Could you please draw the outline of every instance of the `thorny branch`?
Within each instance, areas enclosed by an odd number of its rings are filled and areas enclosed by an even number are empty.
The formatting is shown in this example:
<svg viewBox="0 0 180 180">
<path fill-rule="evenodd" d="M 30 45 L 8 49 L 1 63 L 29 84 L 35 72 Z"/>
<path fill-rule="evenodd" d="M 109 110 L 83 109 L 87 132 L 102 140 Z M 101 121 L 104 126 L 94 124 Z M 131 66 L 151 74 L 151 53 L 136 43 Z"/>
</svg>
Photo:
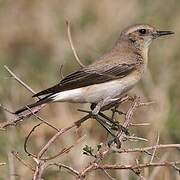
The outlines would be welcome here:
<svg viewBox="0 0 180 180">
<path fill-rule="evenodd" d="M 113 152 L 116 153 L 124 153 L 139 152 L 144 152 L 155 149 L 157 150 L 158 149 L 163 149 L 176 148 L 180 148 L 180 144 L 160 144 L 158 145 L 152 146 L 140 148 L 125 149 L 113 149 Z"/>
<path fill-rule="evenodd" d="M 16 154 L 14 154 L 17 159 L 24 165 L 34 171 L 33 180 L 38 180 L 42 179 L 42 176 L 44 172 L 48 167 L 53 165 L 67 169 L 71 173 L 75 175 L 79 179 L 83 179 L 92 171 L 99 169 L 103 170 L 107 176 L 112 179 L 112 177 L 105 171 L 108 169 L 120 169 L 118 170 L 124 169 L 131 170 L 137 174 L 136 170 L 150 167 L 161 166 L 170 166 L 179 171 L 178 165 L 180 164 L 179 162 L 163 162 L 157 163 L 149 162 L 151 163 L 142 164 L 138 163 L 137 165 L 117 165 L 119 164 L 111 165 L 101 164 L 99 163 L 109 155 L 113 153 L 121 153 L 142 152 L 146 152 L 150 150 L 156 150 L 162 148 L 180 148 L 180 144 L 172 144 L 166 145 L 157 144 L 154 146 L 141 148 L 125 149 L 114 149 L 115 143 L 113 140 L 110 148 L 105 141 L 104 145 L 104 150 L 97 151 L 96 158 L 89 165 L 80 171 L 76 170 L 70 166 L 60 163 L 53 163 L 50 161 L 67 152 L 69 152 L 74 145 L 65 148 L 57 154 L 52 157 L 48 158 L 44 158 L 42 157 L 45 153 L 51 146 L 55 140 L 63 134 L 68 132 L 74 128 L 81 126 L 81 124 L 92 117 L 90 113 L 89 113 L 79 120 L 74 123 L 68 127 L 60 129 L 55 128 L 57 131 L 53 137 L 44 145 L 37 155 L 30 153 L 27 149 L 27 143 L 31 135 L 36 128 L 45 121 L 45 120 L 35 114 L 32 113 L 35 117 L 41 121 L 41 123 L 33 127 L 33 128 L 30 132 L 25 140 L 24 148 L 26 153 L 33 159 L 36 164 L 35 168 L 28 164 L 23 160 Z M 135 111 L 139 107 L 144 106 L 152 104 L 152 102 L 148 103 L 141 103 L 139 98 L 132 99 L 127 96 L 121 98 L 113 103 L 103 107 L 102 110 L 103 111 L 111 109 L 117 105 L 127 101 L 133 101 L 131 106 L 125 115 L 125 119 L 123 125 L 126 128 L 133 126 L 149 125 L 147 123 L 137 124 L 137 125 L 132 123 L 132 117 Z M 138 140 L 143 140 L 139 138 L 131 136 L 129 137 L 121 130 L 120 130 L 117 135 L 121 144 L 124 138 L 136 138 Z M 15 120 L 12 125 L 17 122 Z M 6 110 L 8 108 L 2 107 Z M 141 174 L 139 177 L 143 177 Z M 48 125 L 48 123 L 44 123 L 46 124 Z M 50 126 L 52 129 L 51 125 Z"/>
<path fill-rule="evenodd" d="M 128 170 L 133 170 L 137 169 L 146 168 L 160 166 L 170 166 L 174 168 L 174 166 L 180 165 L 180 161 L 176 161 L 178 162 L 160 162 L 154 163 L 156 162 L 152 163 L 154 162 L 144 164 L 132 165 L 117 165 L 119 164 L 111 165 L 100 165 L 96 164 L 93 169 L 93 170 L 102 169 L 111 169 L 115 170 L 119 169 Z"/>
<path fill-rule="evenodd" d="M 98 155 L 97 153 L 97 158 L 85 168 L 80 172 L 79 179 L 84 179 L 87 174 L 88 173 L 93 170 L 96 165 L 102 161 L 102 159 L 106 158 L 109 154 L 111 154 L 112 149 L 110 148 L 112 147 L 106 146 L 106 148 L 102 153 L 101 151 Z M 125 120 L 123 124 L 123 127 L 128 128 L 128 127 L 130 124 L 131 123 L 133 114 L 135 110 L 138 106 L 139 103 L 140 105 L 139 99 L 137 98 L 135 98 L 131 106 L 127 112 L 125 118 Z M 117 135 L 118 139 L 119 139 L 120 143 L 122 143 L 124 132 L 121 130 L 120 130 Z M 114 142 L 112 142 L 111 146 L 115 145 L 114 144 Z"/>
</svg>

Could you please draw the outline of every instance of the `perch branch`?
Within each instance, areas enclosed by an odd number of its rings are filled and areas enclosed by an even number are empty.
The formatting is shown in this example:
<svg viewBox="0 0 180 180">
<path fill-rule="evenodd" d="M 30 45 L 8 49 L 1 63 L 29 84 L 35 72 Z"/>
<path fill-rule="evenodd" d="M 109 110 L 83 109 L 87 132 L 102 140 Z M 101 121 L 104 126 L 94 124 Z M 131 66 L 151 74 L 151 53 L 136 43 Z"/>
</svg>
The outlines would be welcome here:
<svg viewBox="0 0 180 180">
<path fill-rule="evenodd" d="M 151 167 L 164 166 L 170 166 L 174 168 L 174 166 L 180 165 L 180 161 L 176 161 L 178 162 L 164 162 L 148 163 L 136 165 L 117 165 L 119 164 L 111 165 L 100 165 L 96 164 L 94 167 L 94 170 L 99 169 L 113 169 L 116 170 L 114 169 L 118 170 L 116 169 L 132 170 L 138 169 Z"/>
<path fill-rule="evenodd" d="M 140 148 L 125 149 L 114 149 L 113 152 L 116 153 L 124 153 L 139 152 L 144 152 L 155 149 L 160 149 L 175 148 L 180 148 L 180 144 L 160 144 L 158 145 L 152 146 Z"/>
<path fill-rule="evenodd" d="M 86 174 L 94 169 L 95 166 L 100 162 L 101 162 L 101 160 L 108 156 L 111 152 L 111 147 L 108 147 L 104 150 L 104 151 L 98 154 L 97 153 L 97 158 L 81 171 L 79 175 L 79 179 L 81 179 L 85 178 Z M 126 114 L 124 124 L 123 122 L 123 127 L 127 128 L 131 122 L 132 121 L 132 117 L 135 110 L 138 106 L 139 102 L 139 98 L 135 98 L 131 106 Z M 119 137 L 120 143 L 123 141 L 124 133 L 122 130 L 117 134 L 118 139 Z M 111 144 L 111 146 L 114 144 L 115 143 Z"/>
</svg>

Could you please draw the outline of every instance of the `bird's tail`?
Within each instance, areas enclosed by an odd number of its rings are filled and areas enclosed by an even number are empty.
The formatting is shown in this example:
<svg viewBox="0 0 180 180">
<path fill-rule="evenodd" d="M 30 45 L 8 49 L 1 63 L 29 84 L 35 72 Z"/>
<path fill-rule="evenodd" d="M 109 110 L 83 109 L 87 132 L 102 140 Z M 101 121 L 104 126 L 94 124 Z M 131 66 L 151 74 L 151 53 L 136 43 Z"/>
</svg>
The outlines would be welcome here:
<svg viewBox="0 0 180 180">
<path fill-rule="evenodd" d="M 27 105 L 22 108 L 21 108 L 16 111 L 15 110 L 15 114 L 21 117 L 27 117 L 38 112 L 39 111 L 51 100 L 49 99 L 43 99 L 41 100 L 40 100 L 34 103 Z"/>
</svg>

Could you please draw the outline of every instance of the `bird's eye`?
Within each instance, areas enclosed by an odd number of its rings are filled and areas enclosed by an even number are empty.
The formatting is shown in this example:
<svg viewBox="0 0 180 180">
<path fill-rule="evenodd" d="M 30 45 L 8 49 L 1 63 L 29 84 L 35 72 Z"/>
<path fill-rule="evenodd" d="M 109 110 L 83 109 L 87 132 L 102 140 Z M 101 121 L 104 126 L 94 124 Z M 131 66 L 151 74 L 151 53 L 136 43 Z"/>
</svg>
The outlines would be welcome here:
<svg viewBox="0 0 180 180">
<path fill-rule="evenodd" d="M 139 32 L 141 34 L 146 34 L 146 29 L 140 29 Z"/>
</svg>

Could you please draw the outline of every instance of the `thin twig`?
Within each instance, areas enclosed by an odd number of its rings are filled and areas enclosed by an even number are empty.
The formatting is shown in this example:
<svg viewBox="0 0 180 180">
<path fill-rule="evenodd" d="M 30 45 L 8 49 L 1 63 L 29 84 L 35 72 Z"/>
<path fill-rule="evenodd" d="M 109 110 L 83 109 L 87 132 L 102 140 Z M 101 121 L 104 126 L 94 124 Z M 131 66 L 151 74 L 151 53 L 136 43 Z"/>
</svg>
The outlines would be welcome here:
<svg viewBox="0 0 180 180">
<path fill-rule="evenodd" d="M 1 108 L 5 111 L 11 114 L 13 114 L 15 113 L 11 111 L 7 108 L 1 104 L 0 103 L 0 108 Z"/>
<path fill-rule="evenodd" d="M 154 147 L 153 153 L 150 160 L 150 163 L 152 163 L 154 158 L 157 147 L 157 146 L 159 143 L 159 132 L 158 134 L 156 144 L 155 149 Z"/>
<path fill-rule="evenodd" d="M 9 120 L 5 122 L 0 123 L 0 130 L 5 130 L 6 127 L 13 126 L 15 126 L 19 123 L 17 122 L 21 122 L 25 120 L 25 119 L 22 118 L 22 117 L 15 115 L 14 119 L 10 120 Z"/>
<path fill-rule="evenodd" d="M 5 64 L 4 67 L 8 72 L 8 74 L 9 72 L 11 76 L 19 83 L 24 87 L 30 92 L 34 95 L 35 94 L 37 93 L 31 88 L 31 87 L 26 84 L 12 72 Z"/>
<path fill-rule="evenodd" d="M 16 115 L 15 113 L 10 111 L 10 110 L 5 107 L 1 105 L 0 106 L 0 107 L 4 109 L 6 111 L 14 116 L 12 119 L 13 120 L 9 120 L 5 122 L 0 123 L 0 130 L 5 130 L 6 127 L 11 126 L 15 126 L 20 122 L 22 122 L 28 118 L 33 115 L 37 118 L 42 121 L 46 124 L 51 127 L 57 131 L 58 129 L 55 127 L 54 127 L 50 124 L 38 116 L 36 115 L 35 114 L 28 106 L 25 106 L 29 109 L 30 113 L 23 116 Z M 37 113 L 42 107 L 39 109 L 37 109 L 39 110 L 35 112 Z"/>
<path fill-rule="evenodd" d="M 73 174 L 77 176 L 79 175 L 79 172 L 77 171 L 73 168 L 64 164 L 60 163 L 51 163 L 50 165 L 49 163 L 47 167 L 52 166 L 58 166 L 59 168 L 63 168 L 68 170 L 69 171 Z"/>
<path fill-rule="evenodd" d="M 171 166 L 171 167 L 175 166 L 180 165 L 180 161 L 175 161 L 177 162 L 164 162 L 148 163 L 136 165 L 123 165 L 119 164 L 107 165 L 100 165 L 96 164 L 93 169 L 95 170 L 98 169 L 115 169 L 113 170 L 122 169 L 127 170 L 146 168 L 152 167 L 163 166 Z"/>
<path fill-rule="evenodd" d="M 180 176 L 180 167 L 179 169 L 176 165 L 172 165 L 173 168 L 177 171 L 178 171 L 178 172 Z"/>
<path fill-rule="evenodd" d="M 31 170 L 31 171 L 35 171 L 36 170 L 32 167 L 33 166 L 29 164 L 25 161 L 19 156 L 18 152 L 12 151 L 11 153 L 13 154 L 15 158 L 25 166 Z"/>
<path fill-rule="evenodd" d="M 37 163 L 36 167 L 35 172 L 33 176 L 33 180 L 42 180 L 42 175 L 46 167 L 46 162 L 42 161 L 36 161 L 36 165 Z M 36 159 L 34 158 L 33 158 L 34 160 Z"/>
<path fill-rule="evenodd" d="M 41 158 L 46 151 L 47 151 L 50 146 L 58 137 L 66 132 L 71 129 L 77 126 L 75 125 L 77 124 L 74 124 L 66 128 L 60 129 L 60 131 L 55 134 L 46 144 L 41 150 L 38 154 L 37 158 L 38 156 L 38 159 L 42 159 Z"/>
<path fill-rule="evenodd" d="M 123 126 L 127 128 L 130 124 L 132 119 L 132 117 L 135 111 L 139 104 L 139 98 L 137 97 L 135 97 L 134 101 L 126 114 L 125 119 Z"/>
<path fill-rule="evenodd" d="M 160 170 L 162 167 L 160 166 L 158 166 L 154 168 L 149 175 L 148 180 L 154 180 L 157 176 L 159 174 Z M 169 155 L 169 152 L 165 152 L 159 160 L 159 162 L 163 162 L 166 161 Z"/>
<path fill-rule="evenodd" d="M 60 67 L 60 73 L 61 79 L 64 79 L 64 76 L 62 71 L 63 67 L 63 63 Z"/>
<path fill-rule="evenodd" d="M 146 178 L 140 174 L 140 176 L 139 174 L 140 180 L 146 180 Z"/>
<path fill-rule="evenodd" d="M 32 115 L 45 124 L 53 129 L 58 132 L 59 130 L 59 129 L 52 125 L 48 122 L 36 114 L 27 106 L 26 107 L 32 114 Z"/>
<path fill-rule="evenodd" d="M 130 123 L 130 126 L 149 126 L 151 124 L 149 123 Z"/>
<path fill-rule="evenodd" d="M 124 135 L 124 138 L 129 140 L 132 141 L 144 141 L 148 142 L 148 140 L 144 138 L 135 136 L 130 136 Z"/>
<path fill-rule="evenodd" d="M 42 158 L 40 159 L 46 161 L 54 159 L 56 159 L 54 158 L 59 157 L 63 154 L 70 152 L 70 150 L 79 144 L 79 141 L 80 143 L 83 139 L 83 137 L 81 137 L 81 138 L 77 140 L 74 144 L 70 145 L 70 146 L 63 149 L 61 151 L 54 155 L 50 157 L 46 158 Z"/>
<path fill-rule="evenodd" d="M 15 168 L 13 155 L 9 152 L 8 154 L 8 158 L 9 170 L 9 179 L 11 180 L 15 180 Z"/>
<path fill-rule="evenodd" d="M 79 172 L 73 169 L 73 168 L 60 163 L 49 163 L 49 161 L 55 158 L 60 156 L 61 154 L 69 152 L 77 143 L 73 145 L 68 148 L 63 149 L 61 152 L 54 156 L 49 158 L 43 159 L 42 158 L 40 159 L 41 156 L 45 153 L 47 149 L 50 145 L 52 142 L 52 139 L 50 139 L 47 144 L 49 145 L 49 146 L 47 146 L 45 145 L 43 149 L 39 152 L 38 156 L 37 157 L 39 158 L 34 157 L 33 158 L 33 159 L 36 163 L 36 168 L 35 172 L 33 176 L 33 180 L 41 180 L 41 177 L 45 169 L 50 166 L 55 165 L 59 167 L 62 167 L 69 170 L 69 171 L 74 173 L 76 175 L 80 174 L 79 173 Z M 60 132 L 63 133 L 63 132 L 64 131 Z"/>
<path fill-rule="evenodd" d="M 113 180 L 117 180 L 111 176 L 105 169 L 102 169 L 105 174 L 108 178 L 108 179 Z"/>
<path fill-rule="evenodd" d="M 82 68 L 86 66 L 84 65 L 83 64 L 80 60 L 78 56 L 75 48 L 73 44 L 71 33 L 70 27 L 70 23 L 67 19 L 66 21 L 67 29 L 68 39 L 72 50 L 76 60 L 80 66 Z"/>
<path fill-rule="evenodd" d="M 147 106 L 152 105 L 157 103 L 153 101 L 148 101 L 150 102 L 141 102 L 137 105 L 140 106 Z"/>
<path fill-rule="evenodd" d="M 35 130 L 35 129 L 41 125 L 42 123 L 42 122 L 38 124 L 33 127 L 31 131 L 30 131 L 28 135 L 25 139 L 24 146 L 24 151 L 29 155 L 27 156 L 35 157 L 36 159 L 37 156 L 31 153 L 27 150 L 27 143 L 31 135 Z"/>
<path fill-rule="evenodd" d="M 71 145 L 71 146 L 64 148 L 58 153 L 57 154 L 47 158 L 42 158 L 40 159 L 46 161 L 51 160 L 57 158 L 55 157 L 60 157 L 61 155 L 69 152 L 74 146 L 75 145 Z"/>
<path fill-rule="evenodd" d="M 161 144 L 157 145 L 148 147 L 139 148 L 125 149 L 114 149 L 113 152 L 116 153 L 124 153 L 139 152 L 143 152 L 155 149 L 155 148 L 157 149 L 161 149 L 165 148 L 163 149 L 172 148 L 180 148 L 180 144 Z"/>
<path fill-rule="evenodd" d="M 129 127 L 132 120 L 132 117 L 135 111 L 139 104 L 139 98 L 135 97 L 133 102 L 131 106 L 127 112 L 125 118 L 123 125 L 123 127 L 127 128 Z M 120 143 L 123 139 L 125 134 L 122 130 L 120 130 L 117 135 L 117 138 L 118 136 Z"/>
<path fill-rule="evenodd" d="M 134 170 L 136 169 L 132 169 L 132 170 L 136 175 L 140 177 L 140 180 L 144 180 L 146 179 L 142 176 L 141 171 L 142 173 L 142 169 L 138 168 L 139 169 Z M 136 160 L 136 164 L 138 167 L 139 163 L 139 160 L 137 158 Z"/>
<path fill-rule="evenodd" d="M 41 152 L 43 156 L 44 152 L 45 153 L 47 149 L 43 148 L 40 152 L 38 155 L 38 158 L 35 157 L 33 157 L 33 158 L 36 163 L 36 168 L 35 172 L 33 176 L 33 180 L 41 180 L 41 177 L 45 169 L 50 166 L 55 165 L 59 167 L 63 167 L 63 168 L 67 169 L 74 174 L 77 175 L 79 174 L 79 172 L 73 169 L 73 168 L 63 164 L 59 163 L 49 163 L 49 160 L 53 160 L 52 159 L 60 156 L 61 154 L 69 152 L 71 148 L 75 146 L 76 145 L 73 145 L 68 148 L 66 148 L 63 150 L 58 154 L 53 157 L 45 159 L 39 159 L 39 158 L 42 155 L 40 154 Z M 52 142 L 51 140 L 53 139 L 51 139 L 50 142 Z"/>
</svg>

